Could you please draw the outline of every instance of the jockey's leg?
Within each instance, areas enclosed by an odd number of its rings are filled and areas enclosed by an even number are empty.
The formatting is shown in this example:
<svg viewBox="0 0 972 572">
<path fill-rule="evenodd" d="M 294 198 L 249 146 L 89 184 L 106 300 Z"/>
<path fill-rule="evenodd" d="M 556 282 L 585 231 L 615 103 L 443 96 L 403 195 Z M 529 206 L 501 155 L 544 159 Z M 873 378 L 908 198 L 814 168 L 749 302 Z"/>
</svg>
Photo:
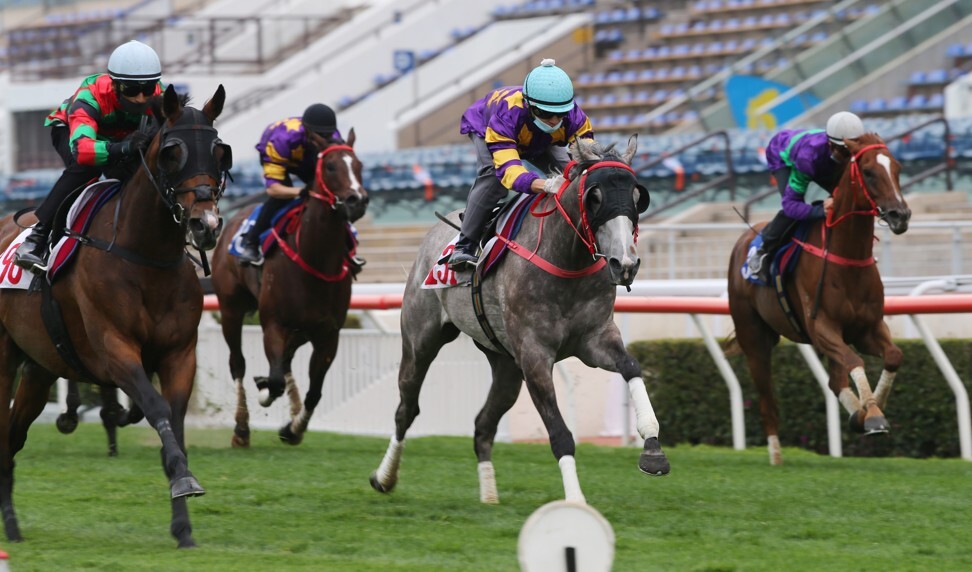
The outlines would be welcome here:
<svg viewBox="0 0 972 572">
<path fill-rule="evenodd" d="M 33 272 L 43 272 L 47 270 L 47 260 L 49 252 L 48 243 L 55 219 L 63 201 L 77 188 L 100 176 L 102 172 L 102 167 L 83 166 L 72 161 L 64 170 L 50 192 L 34 212 L 38 220 L 31 232 L 17 249 L 14 260 L 15 264 Z M 66 213 L 68 209 L 64 208 L 61 212 Z"/>
<path fill-rule="evenodd" d="M 255 222 L 243 237 L 241 243 L 240 262 L 245 264 L 256 265 L 262 264 L 263 260 L 260 243 L 260 235 L 269 228 L 272 219 L 278 211 L 291 201 L 291 199 L 269 197 L 264 201 L 260 212 Z"/>
<path fill-rule="evenodd" d="M 460 236 L 449 262 L 451 266 L 475 264 L 478 259 L 477 248 L 482 238 L 482 234 L 498 203 L 506 197 L 509 191 L 497 180 L 493 164 L 493 158 L 484 141 L 475 135 L 470 136 L 476 149 L 478 165 L 477 176 L 470 190 L 465 211 L 462 220 Z"/>
<path fill-rule="evenodd" d="M 747 262 L 751 271 L 759 275 L 762 280 L 767 281 L 769 274 L 769 270 L 773 256 L 788 235 L 794 221 L 780 210 L 772 220 L 760 231 L 763 241 L 761 245 L 754 254 L 750 256 Z"/>
</svg>

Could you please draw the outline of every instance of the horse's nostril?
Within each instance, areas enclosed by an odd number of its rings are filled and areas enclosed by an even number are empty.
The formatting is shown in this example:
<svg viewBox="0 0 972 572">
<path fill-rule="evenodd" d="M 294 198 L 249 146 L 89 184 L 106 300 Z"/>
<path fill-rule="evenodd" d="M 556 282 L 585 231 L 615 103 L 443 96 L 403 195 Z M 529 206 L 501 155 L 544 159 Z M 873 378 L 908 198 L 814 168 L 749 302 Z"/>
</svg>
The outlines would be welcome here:
<svg viewBox="0 0 972 572">
<path fill-rule="evenodd" d="M 358 205 L 361 200 L 357 195 L 352 195 L 345 199 L 345 203 L 350 207 L 354 207 Z"/>
</svg>

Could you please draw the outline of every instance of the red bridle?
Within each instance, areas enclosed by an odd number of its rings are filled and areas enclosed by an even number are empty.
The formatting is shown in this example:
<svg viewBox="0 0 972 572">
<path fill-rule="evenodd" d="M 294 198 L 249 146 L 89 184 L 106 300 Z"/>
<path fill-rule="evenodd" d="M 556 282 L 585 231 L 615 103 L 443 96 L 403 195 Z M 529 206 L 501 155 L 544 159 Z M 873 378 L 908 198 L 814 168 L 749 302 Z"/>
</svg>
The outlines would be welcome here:
<svg viewBox="0 0 972 572">
<path fill-rule="evenodd" d="M 851 184 L 858 186 L 866 199 L 871 206 L 871 210 L 861 211 L 853 211 L 842 215 L 836 220 L 832 220 L 832 215 L 833 211 L 828 211 L 827 216 L 826 226 L 831 228 L 846 218 L 853 215 L 876 216 L 880 214 L 876 204 L 867 189 L 860 168 L 859 160 L 866 152 L 879 149 L 887 149 L 886 145 L 882 143 L 878 143 L 865 146 L 859 149 L 855 155 L 850 160 L 850 172 Z"/>
<path fill-rule="evenodd" d="M 317 185 L 321 188 L 322 193 L 313 192 L 309 192 L 308 195 L 323 201 L 333 207 L 337 204 L 338 200 L 336 196 L 327 186 L 323 178 L 322 170 L 325 156 L 331 152 L 343 150 L 353 154 L 354 152 L 352 147 L 348 145 L 332 145 L 319 152 L 315 169 L 315 177 Z"/>
</svg>

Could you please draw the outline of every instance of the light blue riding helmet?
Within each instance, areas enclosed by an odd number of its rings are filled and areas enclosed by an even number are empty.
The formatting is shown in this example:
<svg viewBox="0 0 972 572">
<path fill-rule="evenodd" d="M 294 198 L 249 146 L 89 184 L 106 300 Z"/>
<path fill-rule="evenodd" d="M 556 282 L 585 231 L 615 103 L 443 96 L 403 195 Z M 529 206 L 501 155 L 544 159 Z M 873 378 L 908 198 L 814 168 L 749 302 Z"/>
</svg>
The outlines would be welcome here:
<svg viewBox="0 0 972 572">
<path fill-rule="evenodd" d="M 526 76 L 523 86 L 523 93 L 527 104 L 552 113 L 568 113 L 574 106 L 574 91 L 571 79 L 565 71 L 555 65 L 555 59 L 542 59 L 540 66 L 536 67 Z"/>
</svg>

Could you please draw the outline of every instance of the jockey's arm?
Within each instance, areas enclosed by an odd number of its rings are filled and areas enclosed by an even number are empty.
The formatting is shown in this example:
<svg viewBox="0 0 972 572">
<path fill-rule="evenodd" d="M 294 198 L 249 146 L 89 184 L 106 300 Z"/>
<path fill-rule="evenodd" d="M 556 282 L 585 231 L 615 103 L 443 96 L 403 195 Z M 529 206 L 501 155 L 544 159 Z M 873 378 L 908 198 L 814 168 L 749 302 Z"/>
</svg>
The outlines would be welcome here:
<svg viewBox="0 0 972 572">
<path fill-rule="evenodd" d="M 266 190 L 268 195 L 273 198 L 280 199 L 292 199 L 298 197 L 302 189 L 286 185 L 282 183 L 277 182 L 268 186 Z"/>
</svg>

